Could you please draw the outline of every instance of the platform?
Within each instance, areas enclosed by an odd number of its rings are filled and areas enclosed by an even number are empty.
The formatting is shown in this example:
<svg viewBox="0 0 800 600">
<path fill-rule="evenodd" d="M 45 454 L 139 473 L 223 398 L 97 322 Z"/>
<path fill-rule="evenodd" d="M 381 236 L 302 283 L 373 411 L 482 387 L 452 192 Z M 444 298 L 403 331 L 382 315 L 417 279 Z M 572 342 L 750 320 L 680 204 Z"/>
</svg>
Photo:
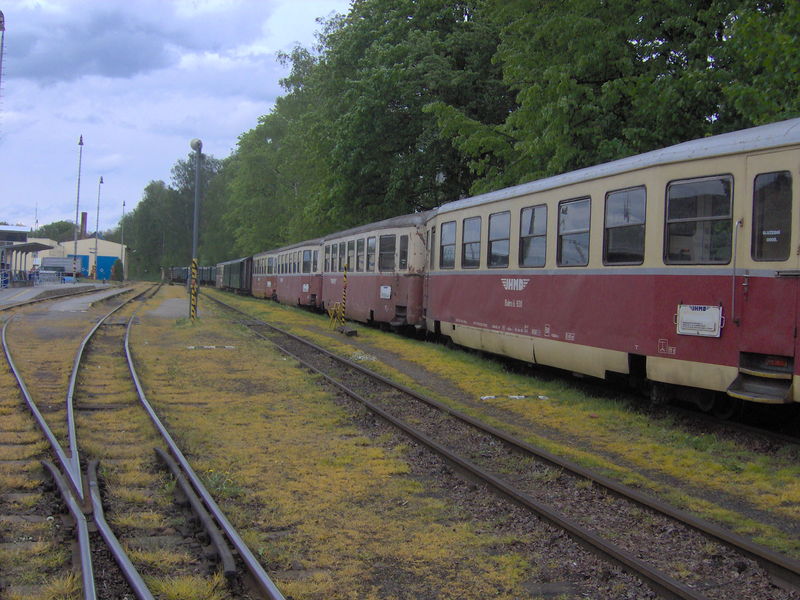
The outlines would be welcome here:
<svg viewBox="0 0 800 600">
<path fill-rule="evenodd" d="M 67 293 L 72 290 L 88 288 L 107 289 L 110 287 L 106 284 L 90 282 L 86 283 L 61 283 L 45 284 L 31 287 L 11 288 L 4 288 L 0 289 L 0 306 L 28 301 L 43 295 L 53 295 L 60 292 Z"/>
</svg>

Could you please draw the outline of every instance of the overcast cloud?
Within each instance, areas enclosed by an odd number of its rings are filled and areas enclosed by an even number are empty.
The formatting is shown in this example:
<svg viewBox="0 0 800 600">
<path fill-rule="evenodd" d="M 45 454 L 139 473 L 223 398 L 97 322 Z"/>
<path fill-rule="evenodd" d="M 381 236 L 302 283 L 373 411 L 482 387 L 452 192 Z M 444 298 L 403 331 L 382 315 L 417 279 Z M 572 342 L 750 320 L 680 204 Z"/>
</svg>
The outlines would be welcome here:
<svg viewBox="0 0 800 600">
<path fill-rule="evenodd" d="M 239 135 L 255 126 L 259 115 L 267 114 L 283 91 L 278 82 L 287 72 L 276 60 L 277 51 L 289 51 L 296 43 L 310 48 L 320 27 L 316 20 L 349 10 L 349 0 L 95 0 L 91 1 L 47 0 L 0 0 L 6 27 L 0 91 L 0 220 L 33 227 L 37 203 L 39 224 L 75 219 L 80 135 L 84 136 L 79 209 L 89 213 L 89 230 L 94 229 L 100 175 L 105 179 L 100 191 L 100 230 L 118 225 L 124 200 L 126 213 L 134 208 L 150 180 L 170 181 L 170 170 L 177 160 L 188 158 L 190 139 L 202 138 L 204 152 L 221 159 L 231 154 Z"/>
</svg>

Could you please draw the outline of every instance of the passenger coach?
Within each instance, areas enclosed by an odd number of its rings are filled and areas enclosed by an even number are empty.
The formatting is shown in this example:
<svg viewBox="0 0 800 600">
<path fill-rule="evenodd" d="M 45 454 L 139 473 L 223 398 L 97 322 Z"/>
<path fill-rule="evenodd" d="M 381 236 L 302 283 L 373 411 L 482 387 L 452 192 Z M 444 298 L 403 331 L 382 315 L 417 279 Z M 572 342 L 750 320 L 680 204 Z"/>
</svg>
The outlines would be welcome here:
<svg viewBox="0 0 800 600">
<path fill-rule="evenodd" d="M 220 289 L 249 294 L 251 289 L 252 263 L 252 257 L 245 257 L 220 263 L 216 267 L 216 287 Z"/>
<path fill-rule="evenodd" d="M 347 318 L 366 323 L 383 323 L 398 327 L 408 325 L 423 327 L 423 279 L 426 256 L 424 233 L 425 221 L 431 214 L 426 212 L 397 217 L 326 236 L 323 240 L 323 279 L 322 295 L 324 307 L 329 309 L 339 303 L 345 303 Z M 347 293 L 345 299 L 344 290 L 345 271 L 347 279 Z"/>
<path fill-rule="evenodd" d="M 322 298 L 322 272 L 319 260 L 321 248 L 321 239 L 302 242 L 282 248 L 253 255 L 252 294 L 257 297 L 268 298 L 279 301 L 284 304 L 305 306 L 313 308 L 321 308 Z"/>
<path fill-rule="evenodd" d="M 800 158 L 800 118 L 695 141 L 443 205 L 428 221 L 427 327 L 462 345 L 598 377 L 617 372 L 639 382 L 653 381 L 656 397 L 669 388 L 659 383 L 685 386 L 681 393 L 705 408 L 724 412 L 732 406 L 731 398 L 770 403 L 800 402 L 797 356 L 798 292 L 800 233 L 796 224 L 800 210 L 797 187 Z"/>
</svg>

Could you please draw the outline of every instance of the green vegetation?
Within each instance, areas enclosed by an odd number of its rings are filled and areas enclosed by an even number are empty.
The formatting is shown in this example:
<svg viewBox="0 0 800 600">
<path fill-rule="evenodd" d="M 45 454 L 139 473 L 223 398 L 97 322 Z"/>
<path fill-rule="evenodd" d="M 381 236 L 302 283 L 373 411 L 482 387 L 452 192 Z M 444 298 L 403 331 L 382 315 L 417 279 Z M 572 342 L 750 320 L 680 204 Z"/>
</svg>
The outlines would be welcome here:
<svg viewBox="0 0 800 600">
<path fill-rule="evenodd" d="M 251 130 L 242 133 L 233 154 L 223 160 L 204 157 L 199 260 L 211 264 L 375 220 L 433 207 L 469 194 L 483 192 L 709 135 L 800 115 L 800 59 L 796 49 L 800 26 L 799 3 L 782 0 L 673 0 L 661 3 L 638 0 L 598 3 L 592 0 L 548 0 L 534 4 L 521 0 L 357 0 L 348 13 L 322 21 L 317 45 L 311 49 L 297 47 L 280 58 L 291 71 L 282 82 L 285 93 Z M 163 266 L 188 264 L 193 193 L 192 156 L 175 164 L 171 182 L 153 181 L 145 188 L 142 201 L 124 218 L 125 239 L 132 249 L 129 266 L 131 278 L 151 278 Z M 119 230 L 106 237 L 117 240 Z"/>
<path fill-rule="evenodd" d="M 521 585 L 535 568 L 518 550 L 538 535 L 536 531 L 509 536 L 442 500 L 436 489 L 426 489 L 405 460 L 406 446 L 384 437 L 380 446 L 360 432 L 323 386 L 309 386 L 309 372 L 228 320 L 216 316 L 208 301 L 200 299 L 204 317 L 189 328 L 174 319 L 153 317 L 145 306 L 131 336 L 139 372 L 148 389 L 148 397 L 171 430 L 220 505 L 288 598 L 384 598 L 392 594 L 380 588 L 396 576 L 402 578 L 405 597 L 476 598 L 517 598 L 524 595 Z M 185 293 L 175 286 L 163 289 L 155 303 L 167 296 L 179 297 Z"/>
<path fill-rule="evenodd" d="M 450 382 L 456 393 L 446 395 L 424 388 L 426 381 L 412 382 L 409 377 L 385 363 L 371 362 L 366 366 L 543 449 L 600 472 L 627 485 L 648 491 L 678 506 L 723 525 L 758 542 L 794 556 L 800 556 L 800 542 L 750 513 L 753 508 L 777 522 L 796 523 L 800 518 L 800 472 L 796 449 L 768 457 L 712 435 L 687 432 L 669 417 L 658 419 L 631 409 L 625 402 L 611 397 L 591 397 L 562 377 L 547 382 L 530 376 L 510 373 L 499 363 L 472 353 L 383 333 L 361 326 L 358 341 L 330 333 L 326 317 L 270 302 L 224 295 L 223 299 L 257 317 L 312 340 L 345 357 L 365 353 L 363 345 L 392 353 L 398 361 L 413 363 Z M 741 511 L 719 507 L 716 498 L 729 498 Z M 561 472 L 554 468 L 541 477 L 557 478 Z"/>
</svg>

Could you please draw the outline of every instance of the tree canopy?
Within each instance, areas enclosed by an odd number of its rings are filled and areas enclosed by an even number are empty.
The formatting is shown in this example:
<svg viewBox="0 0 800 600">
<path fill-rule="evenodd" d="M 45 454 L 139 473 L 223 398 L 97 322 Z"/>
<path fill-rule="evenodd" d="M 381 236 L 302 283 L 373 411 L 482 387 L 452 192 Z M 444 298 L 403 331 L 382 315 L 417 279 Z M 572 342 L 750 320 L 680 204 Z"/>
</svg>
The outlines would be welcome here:
<svg viewBox="0 0 800 600">
<path fill-rule="evenodd" d="M 298 47 L 279 58 L 290 70 L 282 83 L 285 93 L 251 130 L 242 133 L 233 154 L 220 162 L 208 156 L 204 162 L 199 260 L 211 264 L 375 220 L 434 207 L 451 200 L 635 154 L 682 141 L 800 115 L 800 3 L 777 0 L 623 0 L 616 2 L 589 0 L 354 0 L 348 13 L 322 22 L 315 48 Z M 150 182 L 135 210 L 125 217 L 125 241 L 134 250 L 131 275 L 189 261 L 193 163 L 191 158 L 175 164 L 172 183 Z"/>
</svg>

